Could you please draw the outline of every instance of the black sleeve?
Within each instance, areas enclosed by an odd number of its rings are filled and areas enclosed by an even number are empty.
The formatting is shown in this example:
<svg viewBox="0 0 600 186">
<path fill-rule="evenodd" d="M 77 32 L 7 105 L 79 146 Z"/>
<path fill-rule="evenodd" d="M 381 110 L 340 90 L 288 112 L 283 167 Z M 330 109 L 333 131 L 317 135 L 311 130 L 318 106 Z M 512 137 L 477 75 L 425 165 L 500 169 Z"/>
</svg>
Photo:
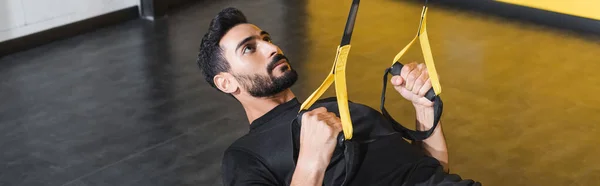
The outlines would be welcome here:
<svg viewBox="0 0 600 186">
<path fill-rule="evenodd" d="M 265 186 L 278 185 L 275 177 L 269 170 L 265 164 L 256 156 L 254 154 L 244 150 L 238 149 L 229 149 L 225 151 L 222 163 L 222 168 L 223 184 L 226 186 L 237 186 L 258 185 Z"/>
</svg>

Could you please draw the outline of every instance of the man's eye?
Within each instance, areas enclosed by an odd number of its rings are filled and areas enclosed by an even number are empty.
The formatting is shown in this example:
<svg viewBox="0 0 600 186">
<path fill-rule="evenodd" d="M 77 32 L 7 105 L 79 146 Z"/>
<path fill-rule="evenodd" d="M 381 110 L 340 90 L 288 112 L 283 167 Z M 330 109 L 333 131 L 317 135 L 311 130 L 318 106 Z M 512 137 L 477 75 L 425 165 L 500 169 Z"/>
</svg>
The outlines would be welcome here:
<svg viewBox="0 0 600 186">
<path fill-rule="evenodd" d="M 253 52 L 255 50 L 254 46 L 250 45 L 246 46 L 243 50 L 244 55 L 245 54 Z"/>
</svg>

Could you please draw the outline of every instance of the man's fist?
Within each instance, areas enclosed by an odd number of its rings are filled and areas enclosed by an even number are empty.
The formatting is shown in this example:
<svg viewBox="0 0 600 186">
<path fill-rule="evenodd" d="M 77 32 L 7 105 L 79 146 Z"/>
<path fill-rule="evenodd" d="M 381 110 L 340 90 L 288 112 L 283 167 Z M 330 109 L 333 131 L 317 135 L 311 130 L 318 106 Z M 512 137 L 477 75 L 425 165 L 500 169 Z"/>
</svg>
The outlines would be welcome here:
<svg viewBox="0 0 600 186">
<path fill-rule="evenodd" d="M 328 165 L 334 150 L 337 144 L 337 137 L 342 130 L 341 121 L 334 113 L 327 111 L 325 107 L 321 107 L 307 112 L 303 114 L 301 122 L 300 142 L 299 163 L 302 159 L 303 162 L 312 164 L 318 168 L 326 168 Z"/>
<path fill-rule="evenodd" d="M 432 107 L 434 103 L 423 97 L 432 87 L 428 72 L 424 63 L 417 64 L 416 62 L 412 62 L 404 65 L 399 76 L 392 76 L 391 82 L 395 89 L 406 99 L 412 102 L 415 107 L 419 106 L 422 107 Z"/>
</svg>

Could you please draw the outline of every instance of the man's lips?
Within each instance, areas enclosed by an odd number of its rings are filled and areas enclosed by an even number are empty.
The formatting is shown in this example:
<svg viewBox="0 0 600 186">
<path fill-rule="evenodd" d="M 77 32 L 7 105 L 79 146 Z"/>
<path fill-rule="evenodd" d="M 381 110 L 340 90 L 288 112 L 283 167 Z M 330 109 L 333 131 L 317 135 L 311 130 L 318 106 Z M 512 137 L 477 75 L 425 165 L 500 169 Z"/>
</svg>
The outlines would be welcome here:
<svg viewBox="0 0 600 186">
<path fill-rule="evenodd" d="M 286 57 L 282 55 L 279 54 L 275 56 L 274 57 L 272 60 L 276 60 L 276 62 L 272 63 L 271 63 L 268 65 L 267 70 L 270 74 L 271 73 L 276 69 L 282 68 L 284 67 L 280 67 L 284 64 L 288 66 L 289 66 L 289 63 Z"/>
<path fill-rule="evenodd" d="M 279 66 L 287 63 L 287 60 L 283 59 L 279 60 L 274 66 L 274 67 L 278 67 Z"/>
</svg>

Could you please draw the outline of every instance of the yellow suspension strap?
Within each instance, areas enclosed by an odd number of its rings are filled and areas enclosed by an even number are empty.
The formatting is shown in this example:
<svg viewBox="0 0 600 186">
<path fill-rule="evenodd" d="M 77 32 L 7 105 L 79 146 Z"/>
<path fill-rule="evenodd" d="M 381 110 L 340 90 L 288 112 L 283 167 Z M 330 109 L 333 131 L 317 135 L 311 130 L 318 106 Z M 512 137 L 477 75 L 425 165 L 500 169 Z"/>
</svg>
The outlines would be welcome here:
<svg viewBox="0 0 600 186">
<path fill-rule="evenodd" d="M 343 131 L 343 139 L 348 140 L 352 138 L 353 132 L 353 128 L 348 106 L 348 101 L 345 72 L 347 59 L 351 47 L 350 42 L 359 5 L 360 0 L 353 0 L 353 1 L 346 24 L 341 43 L 338 47 L 336 55 L 331 72 L 330 73 L 323 82 L 308 98 L 301 106 L 300 111 L 300 115 L 311 107 L 313 103 L 315 103 L 329 87 L 335 81 L 335 87 L 337 100 Z"/>
<path fill-rule="evenodd" d="M 339 112 L 342 125 L 343 132 L 338 135 L 338 147 L 343 149 L 343 156 L 345 175 L 343 180 L 338 180 L 342 183 L 337 182 L 333 185 L 347 186 L 358 171 L 360 156 L 360 150 L 357 142 L 351 140 L 353 135 L 353 128 L 348 105 L 345 71 L 347 59 L 350 49 L 350 42 L 360 0 L 353 0 L 346 24 L 341 43 L 338 47 L 336 55 L 332 69 L 330 73 L 323 82 L 309 97 L 301 106 L 299 113 L 292 128 L 292 134 L 294 135 L 294 139 L 300 139 L 299 134 L 302 115 L 317 101 L 333 82 L 335 82 L 335 87 Z M 299 142 L 294 142 L 294 160 L 296 163 L 299 153 Z"/>
<path fill-rule="evenodd" d="M 431 136 L 438 124 L 443 110 L 443 103 L 439 95 L 441 92 L 441 86 L 439 82 L 439 78 L 436 70 L 428 38 L 426 27 L 426 21 L 428 6 L 427 8 L 427 0 L 422 10 L 420 23 L 417 34 L 408 45 L 403 48 L 395 57 L 392 63 L 392 67 L 386 69 L 383 79 L 383 88 L 381 98 L 381 111 L 384 116 L 393 123 L 394 129 L 403 133 L 405 138 L 415 141 L 421 141 Z M 419 39 L 424 58 L 425 64 L 426 64 L 432 87 L 425 95 L 426 98 L 434 103 L 434 120 L 433 127 L 425 131 L 410 130 L 399 123 L 392 118 L 384 107 L 385 99 L 385 92 L 388 79 L 387 76 L 389 72 L 394 76 L 399 75 L 403 66 L 399 61 L 406 51 L 410 48 L 417 38 Z"/>
</svg>

